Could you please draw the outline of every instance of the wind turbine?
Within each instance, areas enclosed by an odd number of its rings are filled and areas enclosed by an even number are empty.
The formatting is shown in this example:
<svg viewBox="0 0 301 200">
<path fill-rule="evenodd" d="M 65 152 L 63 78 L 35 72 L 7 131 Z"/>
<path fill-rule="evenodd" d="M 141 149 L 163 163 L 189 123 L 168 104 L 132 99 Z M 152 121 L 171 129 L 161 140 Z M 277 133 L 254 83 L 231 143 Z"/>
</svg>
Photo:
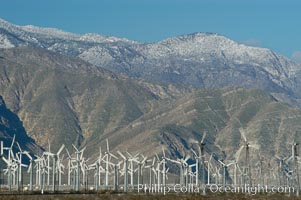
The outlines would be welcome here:
<svg viewBox="0 0 301 200">
<path fill-rule="evenodd" d="M 109 144 L 108 139 L 106 139 L 107 151 L 105 152 L 105 156 L 103 156 L 107 159 L 105 160 L 104 161 L 106 165 L 105 170 L 105 186 L 108 187 L 109 183 L 109 166 L 111 157 L 116 158 L 114 159 L 118 160 L 118 156 L 117 158 L 114 154 L 112 154 L 109 149 Z"/>
<path fill-rule="evenodd" d="M 299 143 L 297 143 L 294 139 L 292 143 L 291 142 L 292 148 L 292 153 L 291 157 L 288 158 L 287 162 L 291 161 L 292 159 L 293 163 L 293 176 L 294 176 L 296 180 L 297 188 L 296 195 L 299 196 L 300 188 L 299 172 L 298 161 L 298 149 Z"/>
<path fill-rule="evenodd" d="M 214 153 L 211 153 L 211 154 L 208 161 L 207 166 L 207 171 L 208 169 L 207 174 L 207 184 L 210 185 L 210 167 L 212 169 L 213 168 L 211 164 L 212 156 L 213 158 Z"/>
<path fill-rule="evenodd" d="M 202 174 L 202 181 L 204 185 L 206 185 L 205 168 L 205 144 L 206 146 L 205 140 L 206 136 L 206 132 L 205 131 L 202 137 L 201 141 L 197 141 L 193 139 L 191 139 L 190 143 L 198 144 L 198 151 L 199 155 L 195 154 L 200 160 L 201 158 Z M 205 192 L 207 191 L 203 190 L 203 194 L 205 194 Z M 197 178 L 198 180 L 198 177 Z"/>
<path fill-rule="evenodd" d="M 12 188 L 13 180 L 16 180 L 11 177 L 14 176 L 15 176 L 15 170 L 12 170 L 16 168 L 16 164 L 13 160 L 14 158 L 14 154 L 12 149 L 15 141 L 15 136 L 14 134 L 11 145 L 8 147 L 4 147 L 3 142 L 2 140 L 1 143 L 1 154 L 2 158 L 7 165 L 7 169 L 6 172 L 8 176 L 8 180 L 9 190 L 13 189 Z M 6 150 L 8 151 L 8 159 L 7 159 L 2 156 L 5 149 Z"/>
<path fill-rule="evenodd" d="M 28 167 L 27 173 L 31 174 L 29 175 L 30 177 L 29 176 L 30 181 L 29 186 L 29 190 L 32 191 L 33 189 L 33 168 L 34 170 L 33 164 L 33 160 L 32 156 L 28 153 L 27 157 L 29 158 L 30 162 L 29 166 Z"/>
<path fill-rule="evenodd" d="M 250 153 L 250 148 L 252 148 L 258 150 L 259 148 L 259 146 L 258 145 L 251 142 L 247 140 L 244 129 L 242 128 L 239 129 L 241 136 L 243 140 L 243 144 L 240 148 L 236 153 L 235 156 L 236 160 L 239 160 L 240 155 L 242 150 L 245 149 L 246 154 L 245 155 L 245 163 L 247 171 L 249 182 L 250 187 L 252 184 L 251 168 Z"/>
<path fill-rule="evenodd" d="M 281 158 L 280 156 L 276 155 L 275 157 L 278 161 L 279 162 L 278 169 L 279 184 L 280 186 L 284 183 L 285 177 L 285 172 L 284 174 L 285 168 L 287 168 L 288 167 L 286 163 L 288 161 L 286 160 L 290 158 L 288 157 Z"/>
<path fill-rule="evenodd" d="M 135 159 L 134 162 L 136 162 L 138 166 L 137 170 L 138 170 L 137 185 L 139 186 L 141 183 L 141 181 L 143 173 L 142 174 L 144 166 L 146 163 L 147 157 L 145 157 L 141 154 L 142 159 Z"/>
<path fill-rule="evenodd" d="M 103 159 L 102 154 L 101 147 L 99 147 L 99 155 L 97 159 L 94 164 L 92 164 L 88 166 L 92 169 L 95 169 L 94 179 L 95 189 L 97 192 L 101 183 L 100 182 L 100 172 L 104 172 L 105 174 L 105 170 L 102 168 L 101 164 Z"/>
<path fill-rule="evenodd" d="M 18 166 L 19 171 L 18 169 L 18 178 L 17 176 L 18 181 L 17 179 L 18 191 L 20 188 L 21 183 L 22 185 L 22 167 L 28 167 L 28 166 L 22 163 L 22 156 L 23 154 L 27 156 L 30 160 L 31 156 L 30 156 L 28 151 L 22 151 L 22 150 L 18 142 L 17 141 L 17 145 L 19 149 L 19 152 L 16 154 Z"/>
<path fill-rule="evenodd" d="M 190 157 L 189 155 L 184 158 L 179 159 L 175 160 L 168 158 L 165 159 L 173 163 L 178 164 L 179 164 L 180 170 L 180 185 L 183 186 L 184 184 L 184 175 L 185 175 L 189 176 L 188 175 L 186 172 L 186 171 L 188 167 L 187 161 L 191 158 Z M 187 185 L 187 183 L 189 182 L 185 181 L 185 185 Z"/>
<path fill-rule="evenodd" d="M 124 192 L 127 192 L 128 188 L 128 158 L 125 156 L 119 151 L 116 152 L 123 158 L 124 162 L 123 161 L 124 165 L 123 171 L 124 175 L 124 184 L 123 188 Z"/>
<path fill-rule="evenodd" d="M 155 164 L 156 160 L 156 159 L 154 156 L 152 160 L 149 160 L 153 162 L 151 163 L 153 164 L 145 166 L 145 168 L 149 168 L 149 185 L 151 188 L 152 184 L 153 177 L 152 176 L 152 172 L 154 169 Z"/>
<path fill-rule="evenodd" d="M 83 153 L 86 148 L 85 146 L 84 148 L 80 150 L 75 147 L 76 146 L 72 144 L 73 148 L 75 149 L 76 159 L 76 169 L 75 190 L 78 191 L 79 191 L 80 187 L 80 173 L 81 169 L 80 168 L 80 164 L 82 160 L 83 156 Z"/>
<path fill-rule="evenodd" d="M 163 185 L 164 189 L 166 185 L 167 172 L 168 170 L 166 168 L 166 156 L 164 147 L 162 145 L 162 149 L 163 155 L 161 163 L 163 168 L 162 170 L 163 178 L 162 183 L 163 181 Z"/>
<path fill-rule="evenodd" d="M 233 162 L 231 162 L 227 164 L 225 164 L 223 160 L 218 160 L 218 162 L 222 165 L 223 169 L 223 185 L 225 188 L 226 184 L 226 176 L 227 168 L 235 163 Z"/>
<path fill-rule="evenodd" d="M 60 157 L 60 153 L 61 153 L 65 146 L 64 143 L 60 148 L 56 154 L 53 154 L 53 172 L 52 174 L 53 186 L 52 190 L 55 191 L 56 181 L 56 176 L 54 175 L 58 174 L 60 178 L 61 175 L 59 174 L 63 173 L 61 169 Z"/>
</svg>

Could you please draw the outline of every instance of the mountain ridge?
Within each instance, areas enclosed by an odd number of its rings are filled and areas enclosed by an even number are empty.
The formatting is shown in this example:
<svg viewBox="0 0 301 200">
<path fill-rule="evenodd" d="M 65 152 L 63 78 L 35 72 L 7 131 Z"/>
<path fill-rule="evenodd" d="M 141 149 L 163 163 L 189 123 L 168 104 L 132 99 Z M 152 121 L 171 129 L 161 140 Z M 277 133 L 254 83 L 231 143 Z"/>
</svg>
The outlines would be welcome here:
<svg viewBox="0 0 301 200">
<path fill-rule="evenodd" d="M 301 64 L 296 63 L 291 60 L 268 49 L 248 46 L 236 42 L 219 34 L 213 33 L 202 33 L 198 32 L 190 34 L 173 37 L 157 42 L 151 43 L 143 43 L 122 38 L 111 37 L 94 34 L 83 34 L 83 35 L 61 32 L 58 33 L 52 29 L 42 28 L 28 28 L 31 26 L 17 26 L 2 20 L 0 24 L 0 46 L 5 47 L 26 46 L 31 45 L 36 46 L 65 55 L 82 59 L 96 66 L 110 70 L 118 73 L 122 73 L 137 79 L 144 79 L 152 83 L 181 85 L 207 89 L 216 89 L 231 86 L 241 86 L 247 88 L 261 89 L 274 94 L 280 100 L 291 103 L 295 101 L 294 105 L 301 107 L 301 90 L 299 86 L 301 83 Z M 48 37 L 42 34 L 48 30 L 52 30 L 55 34 Z M 30 30 L 36 33 L 27 32 Z"/>
</svg>

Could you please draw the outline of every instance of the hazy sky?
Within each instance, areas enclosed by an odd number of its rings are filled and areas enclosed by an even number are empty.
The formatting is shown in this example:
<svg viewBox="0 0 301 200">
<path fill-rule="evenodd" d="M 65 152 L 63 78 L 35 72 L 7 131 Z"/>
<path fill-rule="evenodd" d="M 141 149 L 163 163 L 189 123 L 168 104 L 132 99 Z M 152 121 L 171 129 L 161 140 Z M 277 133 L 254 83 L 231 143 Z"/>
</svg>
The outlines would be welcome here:
<svg viewBox="0 0 301 200">
<path fill-rule="evenodd" d="M 0 17 L 15 24 L 24 25 L 29 24 L 46 27 L 53 27 L 76 33 L 86 33 L 90 32 L 113 36 L 123 37 L 139 41 L 152 42 L 173 36 L 197 32 L 212 32 L 224 35 L 236 41 L 258 46 L 269 48 L 281 54 L 301 60 L 301 0 L 0 0 Z"/>
</svg>

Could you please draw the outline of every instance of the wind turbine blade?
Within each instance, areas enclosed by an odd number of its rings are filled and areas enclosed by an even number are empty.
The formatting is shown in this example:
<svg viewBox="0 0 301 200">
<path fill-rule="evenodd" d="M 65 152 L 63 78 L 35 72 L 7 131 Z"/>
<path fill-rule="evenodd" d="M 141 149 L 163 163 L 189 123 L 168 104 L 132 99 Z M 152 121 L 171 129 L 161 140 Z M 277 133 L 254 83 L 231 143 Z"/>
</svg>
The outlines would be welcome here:
<svg viewBox="0 0 301 200">
<path fill-rule="evenodd" d="M 213 153 L 211 153 L 210 157 L 208 162 L 210 162 L 213 156 Z"/>
<path fill-rule="evenodd" d="M 22 167 L 27 167 L 29 166 L 25 164 L 21 164 Z"/>
<path fill-rule="evenodd" d="M 279 160 L 283 160 L 277 155 L 275 155 L 275 159 L 276 158 Z"/>
<path fill-rule="evenodd" d="M 253 149 L 259 150 L 259 145 L 257 144 L 250 144 L 249 147 L 251 148 L 255 148 Z"/>
<path fill-rule="evenodd" d="M 109 154 L 109 144 L 108 139 L 106 139 L 107 151 Z"/>
<path fill-rule="evenodd" d="M 186 156 L 186 157 L 184 161 L 185 163 L 190 159 L 190 155 Z"/>
<path fill-rule="evenodd" d="M 231 161 L 230 163 L 226 165 L 228 167 L 236 163 L 234 162 L 236 161 Z"/>
<path fill-rule="evenodd" d="M 199 142 L 195 140 L 196 139 L 190 138 L 189 137 L 188 142 L 192 144 L 197 144 Z"/>
<path fill-rule="evenodd" d="M 133 156 L 127 151 L 126 150 L 127 155 L 132 158 Z"/>
<path fill-rule="evenodd" d="M 160 159 L 157 153 L 155 154 L 158 161 L 160 161 Z"/>
<path fill-rule="evenodd" d="M 16 153 L 17 160 L 20 162 L 20 158 L 18 154 Z"/>
<path fill-rule="evenodd" d="M 285 161 L 288 165 L 288 161 L 289 163 L 293 158 L 293 156 L 291 156 Z"/>
<path fill-rule="evenodd" d="M 118 149 L 117 153 L 125 160 L 126 160 L 126 158 Z"/>
<path fill-rule="evenodd" d="M 220 160 L 218 160 L 219 164 L 220 162 L 222 166 L 225 166 L 225 163 Z"/>
<path fill-rule="evenodd" d="M 152 164 L 153 166 L 155 163 L 156 158 L 154 156 Z"/>
<path fill-rule="evenodd" d="M 18 147 L 20 151 L 21 153 L 22 151 L 22 150 L 18 142 L 16 142 Z"/>
<path fill-rule="evenodd" d="M 72 144 L 73 148 L 78 152 L 78 149 L 76 148 L 74 144 Z"/>
<path fill-rule="evenodd" d="M 67 148 L 66 147 L 66 151 L 69 158 L 71 158 L 70 154 Z"/>
<path fill-rule="evenodd" d="M 32 160 L 32 158 L 30 154 L 28 154 L 30 153 L 26 151 L 24 152 L 27 157 L 31 160 Z"/>
<path fill-rule="evenodd" d="M 192 149 L 191 150 L 198 159 L 198 156 L 196 152 Z"/>
<path fill-rule="evenodd" d="M 244 141 L 244 142 L 248 142 L 247 141 L 244 129 L 243 128 L 239 128 L 239 130 Z"/>
<path fill-rule="evenodd" d="M 142 161 L 142 162 L 144 165 L 147 161 L 147 157 L 144 157 Z"/>
<path fill-rule="evenodd" d="M 109 153 L 110 156 L 118 160 L 118 157 L 111 153 Z"/>
<path fill-rule="evenodd" d="M 31 162 L 28 168 L 27 173 L 30 173 L 32 166 L 32 162 Z"/>
<path fill-rule="evenodd" d="M 60 148 L 57 153 L 58 156 L 64 148 L 66 146 L 63 144 Z"/>
<path fill-rule="evenodd" d="M 48 140 L 48 151 L 51 152 L 51 147 L 49 139 Z"/>
<path fill-rule="evenodd" d="M 101 146 L 99 148 L 99 158 L 103 157 L 102 156 L 102 153 Z"/>
<path fill-rule="evenodd" d="M 11 150 L 15 141 L 15 135 L 14 133 L 13 139 L 11 144 L 10 148 Z"/>
<path fill-rule="evenodd" d="M 83 153 L 85 151 L 86 147 L 85 147 L 79 152 Z"/>
<path fill-rule="evenodd" d="M 139 154 L 140 153 L 138 153 L 134 155 L 133 158 L 138 158 Z"/>
<path fill-rule="evenodd" d="M 165 151 L 163 145 L 162 148 L 164 159 L 166 156 L 165 155 Z"/>
<path fill-rule="evenodd" d="M 206 132 L 204 132 L 201 142 L 202 143 L 203 143 L 206 136 Z"/>
<path fill-rule="evenodd" d="M 11 163 L 9 160 L 4 157 L 2 157 L 2 158 L 7 165 L 10 165 Z"/>
<path fill-rule="evenodd" d="M 243 150 L 244 146 L 241 146 L 237 152 L 236 152 L 234 156 L 236 161 L 238 161 L 239 158 L 242 150 Z"/>
</svg>

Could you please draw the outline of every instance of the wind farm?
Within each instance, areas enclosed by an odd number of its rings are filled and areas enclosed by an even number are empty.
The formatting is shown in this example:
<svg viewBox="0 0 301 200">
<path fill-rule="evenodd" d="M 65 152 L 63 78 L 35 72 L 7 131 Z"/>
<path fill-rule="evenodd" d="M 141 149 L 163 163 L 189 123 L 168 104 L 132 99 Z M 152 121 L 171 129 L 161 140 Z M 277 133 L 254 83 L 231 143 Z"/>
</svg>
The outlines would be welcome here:
<svg viewBox="0 0 301 200">
<path fill-rule="evenodd" d="M 293 140 L 291 144 L 291 150 L 284 159 L 276 155 L 268 159 L 262 157 L 258 162 L 254 162 L 252 154 L 260 154 L 257 144 L 247 140 L 245 129 L 239 129 L 242 139 L 240 148 L 235 152 L 233 160 L 225 161 L 221 159 L 214 153 L 208 154 L 204 148 L 206 141 L 206 133 L 204 133 L 200 141 L 191 140 L 191 153 L 180 157 L 169 157 L 165 146 L 161 146 L 162 152 L 151 157 L 135 152 L 130 152 L 120 149 L 113 153 L 110 149 L 108 138 L 105 147 L 99 146 L 99 155 L 96 159 L 85 155 L 85 147 L 79 149 L 74 145 L 68 150 L 63 143 L 57 151 L 51 150 L 51 146 L 39 155 L 33 155 L 21 149 L 14 136 L 9 146 L 4 146 L 1 141 L 1 158 L 5 163 L 1 178 L 1 192 L 7 194 L 23 193 L 32 194 L 65 194 L 77 192 L 82 193 L 99 193 L 103 190 L 121 194 L 144 194 L 161 195 L 182 193 L 186 194 L 197 194 L 201 196 L 217 193 L 225 193 L 231 191 L 238 194 L 254 195 L 254 188 L 258 188 L 256 193 L 278 193 L 298 197 L 300 192 L 300 182 L 299 178 L 301 160 L 299 156 L 299 143 Z M 18 151 L 13 150 L 14 145 L 18 145 Z M 275 164 L 273 168 L 271 163 Z"/>
</svg>

